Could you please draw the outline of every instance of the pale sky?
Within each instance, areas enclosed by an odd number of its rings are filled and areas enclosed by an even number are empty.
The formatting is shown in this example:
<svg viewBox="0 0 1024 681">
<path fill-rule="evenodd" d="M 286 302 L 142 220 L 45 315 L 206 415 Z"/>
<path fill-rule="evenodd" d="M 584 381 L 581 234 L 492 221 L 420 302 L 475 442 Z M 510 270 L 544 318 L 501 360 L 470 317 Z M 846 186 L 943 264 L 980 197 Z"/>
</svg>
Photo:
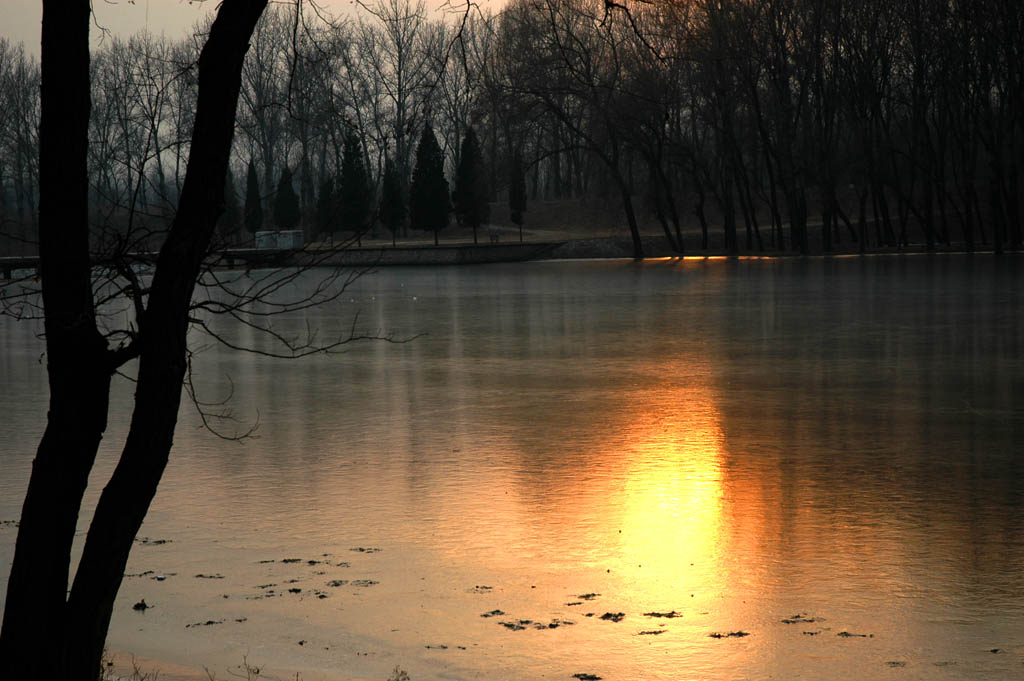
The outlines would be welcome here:
<svg viewBox="0 0 1024 681">
<path fill-rule="evenodd" d="M 95 23 L 118 35 L 129 35 L 145 27 L 155 34 L 163 33 L 172 38 L 182 37 L 202 16 L 216 9 L 218 0 L 93 0 Z M 41 0 L 0 0 L 0 35 L 15 43 L 24 42 L 27 51 L 38 56 L 42 6 Z M 317 4 L 336 14 L 350 12 L 355 6 L 354 0 L 316 0 Z M 483 7 L 496 8 L 504 4 L 504 0 L 475 0 Z M 427 0 L 427 7 L 435 9 L 445 4 L 445 0 Z M 94 47 L 102 33 L 95 25 L 91 29 Z M 457 5 L 466 0 L 450 0 L 450 5 Z M 439 10 L 436 16 L 442 16 Z"/>
</svg>

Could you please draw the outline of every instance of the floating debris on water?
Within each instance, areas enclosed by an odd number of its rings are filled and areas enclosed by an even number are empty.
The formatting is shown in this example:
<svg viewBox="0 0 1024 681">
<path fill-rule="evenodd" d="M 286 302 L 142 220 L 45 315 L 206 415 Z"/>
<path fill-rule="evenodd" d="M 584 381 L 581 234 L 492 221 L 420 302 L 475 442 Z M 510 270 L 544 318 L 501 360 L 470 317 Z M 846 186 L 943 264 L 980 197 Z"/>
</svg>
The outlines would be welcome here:
<svg viewBox="0 0 1024 681">
<path fill-rule="evenodd" d="M 381 552 L 383 549 L 376 547 L 354 547 L 349 550 L 354 552 L 367 553 L 371 554 Z"/>
<path fill-rule="evenodd" d="M 574 621 L 554 619 L 547 623 L 539 622 L 528 619 L 520 619 L 515 621 L 500 621 L 498 624 L 512 631 L 520 631 L 529 628 L 537 630 L 546 630 L 555 629 L 564 626 L 571 626 L 575 624 Z"/>
<path fill-rule="evenodd" d="M 907 663 L 904 661 L 886 661 L 886 665 L 892 668 L 900 668 L 905 667 Z"/>
<path fill-rule="evenodd" d="M 335 579 L 327 582 L 327 586 L 332 587 L 339 587 L 344 586 L 348 584 L 348 580 L 340 579 Z"/>
<path fill-rule="evenodd" d="M 148 546 L 154 546 L 163 545 L 171 542 L 171 540 L 163 539 L 152 539 L 148 537 L 137 537 L 134 542 L 139 543 Z"/>
<path fill-rule="evenodd" d="M 824 618 L 814 617 L 809 617 L 804 613 L 800 613 L 780 620 L 780 622 L 787 624 L 804 623 L 813 623 L 821 620 Z"/>
<path fill-rule="evenodd" d="M 579 599 L 588 601 L 592 600 L 600 596 L 600 593 L 586 593 L 575 596 Z"/>
<path fill-rule="evenodd" d="M 379 584 L 379 582 L 374 580 L 364 579 L 359 579 L 353 580 L 349 583 L 353 586 L 362 587 L 367 587 Z"/>
<path fill-rule="evenodd" d="M 682 613 L 673 610 L 668 612 L 657 612 L 655 611 L 643 613 L 646 617 L 665 618 L 672 618 L 683 617 Z"/>
<path fill-rule="evenodd" d="M 137 602 L 132 606 L 134 611 L 143 611 L 143 612 L 149 608 L 152 608 L 153 606 L 147 604 L 144 599 Z"/>
<path fill-rule="evenodd" d="M 224 575 L 219 573 L 211 574 L 207 574 L 201 573 L 195 575 L 195 578 L 202 579 L 224 579 Z M 157 579 L 161 579 L 161 576 L 157 575 Z"/>
<path fill-rule="evenodd" d="M 726 633 L 716 632 L 709 634 L 709 637 L 719 639 L 725 638 L 740 637 L 745 637 L 750 635 L 750 633 L 745 631 L 739 630 L 740 631 L 728 632 Z"/>
<path fill-rule="evenodd" d="M 497 616 L 501 616 L 506 614 L 505 612 L 499 609 L 496 609 L 491 611 L 481 614 L 481 617 L 486 618 Z"/>
<path fill-rule="evenodd" d="M 837 632 L 837 636 L 847 638 L 853 637 L 868 638 L 873 638 L 873 634 L 865 634 L 853 633 L 846 631 L 842 631 L 838 633 Z"/>
<path fill-rule="evenodd" d="M 582 681 L 601 681 L 602 677 L 593 674 L 585 673 L 578 673 L 571 676 Z"/>
<path fill-rule="evenodd" d="M 600 616 L 601 620 L 616 622 L 620 622 L 625 617 L 625 613 L 620 612 L 616 613 L 607 612 Z"/>
<path fill-rule="evenodd" d="M 188 624 L 184 628 L 192 628 L 196 627 L 217 625 L 222 624 L 225 620 L 208 620 L 204 622 L 199 622 Z"/>
<path fill-rule="evenodd" d="M 668 630 L 664 629 L 657 630 L 651 630 L 641 631 L 636 635 L 659 635 L 663 634 Z"/>
</svg>

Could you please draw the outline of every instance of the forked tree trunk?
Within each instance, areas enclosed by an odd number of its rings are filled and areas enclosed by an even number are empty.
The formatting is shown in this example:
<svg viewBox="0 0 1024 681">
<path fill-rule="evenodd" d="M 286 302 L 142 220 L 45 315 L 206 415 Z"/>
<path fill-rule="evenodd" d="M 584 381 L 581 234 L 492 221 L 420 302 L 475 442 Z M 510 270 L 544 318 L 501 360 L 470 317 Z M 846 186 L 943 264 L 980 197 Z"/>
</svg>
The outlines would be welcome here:
<svg viewBox="0 0 1024 681">
<path fill-rule="evenodd" d="M 17 541 L 0 636 L 0 678 L 23 681 L 96 680 L 114 602 L 133 541 L 155 493 L 169 455 L 179 406 L 184 369 L 189 307 L 196 281 L 224 201 L 224 183 L 234 126 L 242 63 L 251 34 L 268 0 L 223 0 L 199 60 L 199 92 L 189 163 L 175 220 L 160 252 L 148 302 L 133 351 L 140 358 L 135 409 L 122 457 L 97 506 L 69 598 L 67 594 L 70 550 L 82 496 L 105 425 L 111 373 L 126 355 L 111 353 L 97 330 L 91 288 L 88 242 L 86 153 L 89 110 L 89 1 L 44 2 L 40 139 L 41 221 L 43 292 L 51 396 L 47 427 L 34 462 Z"/>
</svg>

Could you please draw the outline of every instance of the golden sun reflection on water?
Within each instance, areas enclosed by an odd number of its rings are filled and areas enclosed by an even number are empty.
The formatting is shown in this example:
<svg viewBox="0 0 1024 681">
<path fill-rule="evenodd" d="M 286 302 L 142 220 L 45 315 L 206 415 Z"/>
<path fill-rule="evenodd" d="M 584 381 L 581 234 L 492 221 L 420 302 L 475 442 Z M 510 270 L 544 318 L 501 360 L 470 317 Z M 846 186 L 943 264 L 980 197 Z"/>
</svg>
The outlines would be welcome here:
<svg viewBox="0 0 1024 681">
<path fill-rule="evenodd" d="M 706 385 L 690 385 L 683 389 L 652 389 L 634 414 L 639 445 L 623 463 L 624 484 L 621 495 L 622 530 L 620 551 L 623 557 L 623 570 L 638 584 L 647 584 L 650 589 L 663 589 L 666 581 L 679 588 L 707 590 L 700 575 L 707 574 L 708 562 L 719 562 L 722 547 L 723 505 L 721 462 L 723 435 L 711 393 Z M 656 594 L 645 594 L 650 600 L 657 600 Z"/>
</svg>

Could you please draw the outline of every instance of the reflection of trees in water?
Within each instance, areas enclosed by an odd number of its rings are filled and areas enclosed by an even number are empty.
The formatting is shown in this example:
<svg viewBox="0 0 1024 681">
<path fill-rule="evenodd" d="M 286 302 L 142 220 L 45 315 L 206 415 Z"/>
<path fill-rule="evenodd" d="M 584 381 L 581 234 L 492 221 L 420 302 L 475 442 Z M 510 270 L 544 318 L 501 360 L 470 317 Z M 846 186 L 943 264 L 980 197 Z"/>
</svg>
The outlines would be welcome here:
<svg viewBox="0 0 1024 681">
<path fill-rule="evenodd" d="M 1012 366 L 1021 330 L 1001 292 L 1013 291 L 1010 267 L 977 267 L 963 258 L 884 258 L 867 260 L 657 263 L 646 265 L 591 263 L 492 266 L 454 270 L 389 270 L 358 284 L 353 296 L 367 330 L 427 335 L 405 345 L 367 344 L 341 356 L 287 363 L 257 361 L 264 444 L 271 446 L 283 481 L 297 484 L 337 472 L 326 461 L 343 461 L 372 477 L 349 497 L 352 503 L 379 504 L 379 490 L 405 490 L 399 511 L 442 520 L 478 508 L 489 517 L 462 520 L 468 534 L 484 525 L 537 547 L 609 541 L 627 549 L 637 536 L 620 539 L 617 532 L 652 503 L 650 537 L 671 531 L 684 536 L 693 528 L 667 519 L 702 490 L 694 463 L 703 456 L 718 509 L 701 517 L 718 531 L 716 549 L 743 558 L 732 570 L 757 574 L 778 557 L 783 569 L 800 572 L 803 562 L 865 557 L 900 567 L 933 545 L 946 556 L 978 555 L 982 570 L 997 576 L 1020 551 L 1020 472 L 1013 459 Z M 345 315 L 329 308 L 314 323 Z M 958 571 L 976 569 L 967 560 L 955 559 Z"/>
<path fill-rule="evenodd" d="M 779 273 L 756 289 L 737 285 L 726 295 L 734 301 L 717 308 L 726 337 L 752 339 L 732 346 L 717 378 L 726 440 L 725 469 L 730 479 L 740 476 L 759 480 L 747 501 L 760 511 L 740 532 L 759 532 L 783 554 L 802 547 L 818 559 L 831 552 L 872 563 L 881 579 L 887 571 L 955 579 L 978 572 L 1001 581 L 1016 572 L 1024 550 L 1019 528 L 1024 515 L 1022 466 L 1015 452 L 1020 423 L 1013 407 L 1014 371 L 1023 326 L 1009 311 L 1015 308 L 1012 266 L 955 257 L 786 262 L 774 266 Z"/>
</svg>

